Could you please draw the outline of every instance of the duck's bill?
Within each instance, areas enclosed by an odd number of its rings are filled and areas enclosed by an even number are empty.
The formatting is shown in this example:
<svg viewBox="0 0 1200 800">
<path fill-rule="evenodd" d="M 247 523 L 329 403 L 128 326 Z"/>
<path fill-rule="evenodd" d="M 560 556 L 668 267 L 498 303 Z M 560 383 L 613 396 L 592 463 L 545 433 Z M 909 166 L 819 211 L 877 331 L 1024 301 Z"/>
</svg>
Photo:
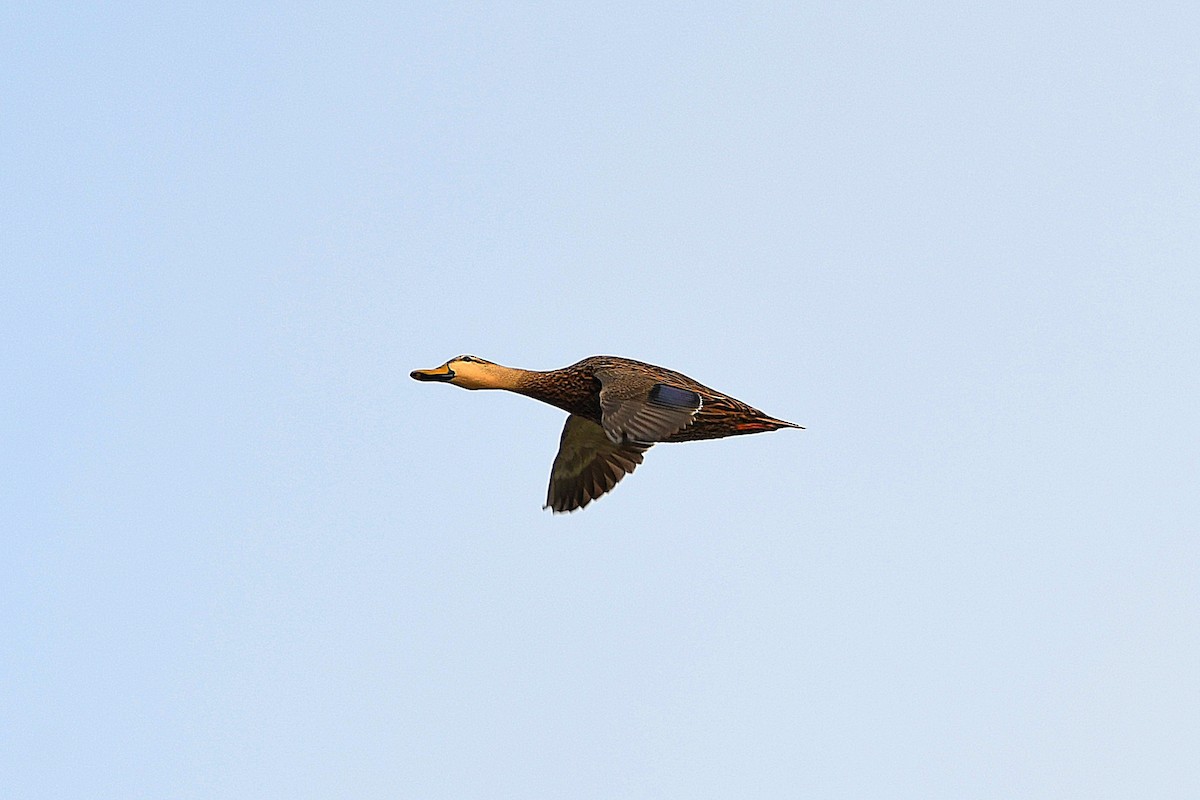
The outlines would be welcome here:
<svg viewBox="0 0 1200 800">
<path fill-rule="evenodd" d="M 450 369 L 448 365 L 444 365 L 435 369 L 423 370 L 415 370 L 410 373 L 411 378 L 421 381 L 450 381 L 455 377 L 455 373 Z"/>
</svg>

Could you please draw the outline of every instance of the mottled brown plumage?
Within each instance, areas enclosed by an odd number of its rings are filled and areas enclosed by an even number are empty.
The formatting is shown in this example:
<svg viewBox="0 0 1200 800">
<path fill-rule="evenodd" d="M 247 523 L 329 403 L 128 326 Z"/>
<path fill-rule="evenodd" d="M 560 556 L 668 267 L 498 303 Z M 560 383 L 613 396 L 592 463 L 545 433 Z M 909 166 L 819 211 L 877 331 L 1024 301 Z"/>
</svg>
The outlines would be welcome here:
<svg viewBox="0 0 1200 800">
<path fill-rule="evenodd" d="M 471 389 L 504 389 L 520 393 L 569 412 L 552 471 L 546 506 L 557 512 L 572 511 L 608 492 L 641 462 L 645 451 L 655 443 L 688 441 L 726 437 L 801 426 L 771 417 L 736 399 L 707 387 L 680 373 L 635 360 L 609 356 L 592 356 L 562 369 L 540 372 L 503 367 L 473 356 L 460 356 L 433 370 L 415 370 L 410 375 L 417 380 L 450 382 Z"/>
</svg>

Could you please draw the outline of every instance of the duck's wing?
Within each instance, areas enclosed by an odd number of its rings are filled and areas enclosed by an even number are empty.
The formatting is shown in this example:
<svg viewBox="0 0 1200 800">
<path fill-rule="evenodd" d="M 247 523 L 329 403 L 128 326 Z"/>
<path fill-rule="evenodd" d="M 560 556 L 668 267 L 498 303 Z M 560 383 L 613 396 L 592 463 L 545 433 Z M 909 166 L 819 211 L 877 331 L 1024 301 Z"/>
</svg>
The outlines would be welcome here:
<svg viewBox="0 0 1200 800">
<path fill-rule="evenodd" d="M 545 508 L 550 508 L 555 512 L 566 512 L 581 508 L 609 491 L 627 474 L 631 473 L 643 460 L 643 453 L 651 445 L 634 443 L 614 444 L 600 426 L 582 417 L 573 414 L 568 417 L 563 429 L 559 450 L 553 463 Z"/>
<path fill-rule="evenodd" d="M 689 425 L 703 405 L 702 397 L 695 391 L 660 381 L 654 376 L 619 370 L 598 370 L 595 374 L 602 384 L 599 396 L 604 431 L 614 443 L 635 442 L 650 443 L 666 439 Z"/>
</svg>

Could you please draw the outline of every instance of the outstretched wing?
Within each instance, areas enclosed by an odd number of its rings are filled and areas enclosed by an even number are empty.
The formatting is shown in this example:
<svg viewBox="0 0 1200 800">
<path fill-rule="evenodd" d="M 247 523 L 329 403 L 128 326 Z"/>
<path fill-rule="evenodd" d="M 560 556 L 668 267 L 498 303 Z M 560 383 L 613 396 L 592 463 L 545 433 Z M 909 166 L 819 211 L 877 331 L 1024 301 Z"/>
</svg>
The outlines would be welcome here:
<svg viewBox="0 0 1200 800">
<path fill-rule="evenodd" d="M 566 512 L 581 508 L 609 491 L 627 474 L 631 473 L 643 460 L 643 454 L 650 444 L 614 443 L 600 426 L 582 417 L 573 414 L 568 417 L 563 429 L 559 450 L 553 463 L 545 507 L 551 508 L 555 512 Z"/>
<path fill-rule="evenodd" d="M 601 384 L 599 396 L 604 431 L 614 443 L 634 442 L 651 443 L 664 440 L 689 425 L 703 405 L 701 396 L 694 391 L 658 381 L 650 376 L 632 376 L 626 372 L 600 370 L 595 373 Z"/>
</svg>

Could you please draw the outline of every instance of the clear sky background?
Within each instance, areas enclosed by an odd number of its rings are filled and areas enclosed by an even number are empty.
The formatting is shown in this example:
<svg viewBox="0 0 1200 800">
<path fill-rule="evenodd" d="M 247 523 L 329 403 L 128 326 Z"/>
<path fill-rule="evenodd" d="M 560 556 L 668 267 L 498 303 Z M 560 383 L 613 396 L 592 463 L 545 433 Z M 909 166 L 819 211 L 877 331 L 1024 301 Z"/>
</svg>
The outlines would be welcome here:
<svg viewBox="0 0 1200 800">
<path fill-rule="evenodd" d="M 656 6 L 607 4 L 43 5 L 6 9 L 0 35 L 1 444 L 6 472 L 0 487 L 0 795 L 15 798 L 1198 798 L 1200 782 L 1200 11 L 1187 3 L 831 3 Z M 465 352 L 514 366 L 549 370 L 594 354 L 619 354 L 671 367 L 808 429 L 654 448 L 636 474 L 582 513 L 555 516 L 540 509 L 564 414 L 522 397 L 412 382 L 407 373 Z"/>
</svg>

